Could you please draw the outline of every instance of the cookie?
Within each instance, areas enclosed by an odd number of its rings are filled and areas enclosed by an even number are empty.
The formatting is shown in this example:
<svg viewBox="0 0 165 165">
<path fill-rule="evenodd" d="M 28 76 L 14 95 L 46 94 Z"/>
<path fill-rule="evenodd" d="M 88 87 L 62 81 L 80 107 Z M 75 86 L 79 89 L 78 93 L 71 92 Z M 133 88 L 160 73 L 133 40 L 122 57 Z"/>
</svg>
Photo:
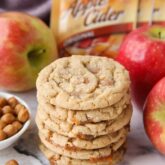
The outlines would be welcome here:
<svg viewBox="0 0 165 165">
<path fill-rule="evenodd" d="M 127 107 L 121 114 L 117 119 L 105 122 L 95 123 L 90 123 L 81 125 L 77 125 L 71 124 L 70 123 L 55 119 L 55 120 L 50 119 L 49 115 L 46 114 L 43 109 L 38 109 L 37 116 L 45 125 L 45 129 L 46 128 L 54 132 L 56 132 L 59 134 L 70 137 L 78 137 L 82 139 L 92 139 L 98 136 L 105 135 L 115 132 L 119 130 L 125 126 L 129 124 L 132 115 L 132 111 L 131 107 Z"/>
<path fill-rule="evenodd" d="M 115 146 L 114 148 L 109 146 L 104 148 L 93 150 L 71 150 L 65 149 L 65 148 L 58 145 L 53 144 L 48 140 L 50 139 L 47 139 L 40 134 L 39 133 L 39 137 L 42 143 L 48 148 L 52 151 L 58 154 L 69 157 L 75 159 L 80 159 L 87 160 L 96 159 L 100 157 L 106 157 L 110 155 L 114 152 L 118 150 L 121 146 L 125 144 L 125 142 L 126 142 L 124 138 L 123 139 L 123 140 L 116 143 L 115 142 Z"/>
<path fill-rule="evenodd" d="M 110 156 L 104 157 L 99 158 L 94 160 L 95 159 L 87 160 L 83 160 L 70 158 L 62 155 L 60 155 L 52 151 L 47 148 L 42 144 L 40 144 L 39 147 L 40 149 L 43 153 L 48 159 L 49 160 L 51 165 L 113 165 L 117 163 L 122 160 L 125 152 L 125 147 L 120 148 L 119 150 L 111 154 Z"/>
<path fill-rule="evenodd" d="M 112 59 L 104 57 L 92 56 L 80 56 L 76 55 L 76 56 L 62 58 L 58 59 L 54 62 L 42 70 L 39 74 L 36 85 L 38 92 L 37 97 L 41 95 L 49 99 L 51 104 L 60 107 L 67 109 L 78 110 L 91 110 L 111 106 L 116 103 L 126 94 L 130 87 L 130 80 L 129 75 L 125 68 L 117 62 Z"/>
<path fill-rule="evenodd" d="M 101 108 L 103 109 L 90 110 L 82 111 L 70 110 L 55 106 L 51 104 L 45 99 L 41 96 L 39 96 L 40 100 L 39 101 L 39 106 L 43 107 L 41 108 L 43 109 L 54 118 L 56 118 L 65 121 L 72 124 L 79 124 L 92 123 L 90 122 L 94 123 L 98 122 L 111 120 L 117 118 L 122 112 L 122 110 L 126 108 L 129 103 L 130 105 L 130 95 L 128 92 L 119 102 L 109 107 Z"/>
<path fill-rule="evenodd" d="M 119 141 L 127 136 L 129 130 L 128 126 L 124 128 L 123 128 L 116 132 L 111 134 L 101 136 L 94 139 L 88 140 L 84 140 L 77 138 L 69 138 L 69 137 L 58 134 L 55 132 L 49 131 L 51 130 L 45 129 L 45 128 L 43 123 L 39 121 L 36 121 L 39 129 L 39 133 L 45 137 L 47 139 L 53 144 L 59 145 L 67 149 L 71 149 L 73 150 L 78 149 L 76 150 L 83 149 L 87 149 L 87 150 L 103 148 Z"/>
<path fill-rule="evenodd" d="M 39 131 L 40 136 L 42 136 L 48 141 L 55 147 L 58 146 L 63 148 L 68 151 L 73 151 L 90 150 L 94 150 L 103 148 L 107 147 L 111 147 L 112 149 L 116 151 L 117 149 L 121 147 L 126 140 L 126 136 L 121 136 L 123 137 L 114 140 L 117 140 L 113 142 L 111 139 L 110 145 L 108 140 L 108 138 L 104 139 L 108 141 L 108 142 L 105 142 L 105 145 L 102 141 L 98 141 L 101 142 L 97 145 L 95 144 L 90 144 L 93 142 L 91 141 L 87 141 L 87 140 L 82 142 L 81 140 L 76 140 L 73 142 L 76 143 L 78 141 L 78 144 L 74 145 L 72 144 L 74 143 L 69 142 L 66 145 L 64 144 L 68 142 L 63 141 L 66 139 L 62 138 L 64 139 L 59 139 L 58 138 L 58 144 L 57 141 L 56 143 L 54 138 L 56 138 L 56 140 L 57 140 L 57 139 L 58 137 L 45 136 L 45 134 L 43 134 L 40 132 Z M 98 139 L 94 140 L 92 141 L 97 141 L 97 140 Z"/>
</svg>

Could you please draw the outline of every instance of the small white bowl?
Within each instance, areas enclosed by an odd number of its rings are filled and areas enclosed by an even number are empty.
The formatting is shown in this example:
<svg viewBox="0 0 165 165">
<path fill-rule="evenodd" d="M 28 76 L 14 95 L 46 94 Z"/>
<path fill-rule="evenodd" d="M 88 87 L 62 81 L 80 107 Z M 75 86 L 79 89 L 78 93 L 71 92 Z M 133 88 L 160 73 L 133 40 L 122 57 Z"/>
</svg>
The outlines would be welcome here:
<svg viewBox="0 0 165 165">
<path fill-rule="evenodd" d="M 28 128 L 30 124 L 30 117 L 29 118 L 27 122 L 26 120 L 26 122 L 21 129 L 22 130 L 20 130 L 14 135 L 4 140 L 0 141 L 0 150 L 4 149 L 10 146 L 16 142 L 23 134 Z M 20 98 L 14 95 L 8 93 L 2 92 L 0 92 L 0 97 L 3 97 L 7 99 L 11 97 L 15 97 L 18 101 L 26 107 L 29 113 L 29 117 L 30 115 L 31 117 L 31 112 L 29 107 L 28 106 L 25 102 L 26 101 L 24 101 Z"/>
</svg>

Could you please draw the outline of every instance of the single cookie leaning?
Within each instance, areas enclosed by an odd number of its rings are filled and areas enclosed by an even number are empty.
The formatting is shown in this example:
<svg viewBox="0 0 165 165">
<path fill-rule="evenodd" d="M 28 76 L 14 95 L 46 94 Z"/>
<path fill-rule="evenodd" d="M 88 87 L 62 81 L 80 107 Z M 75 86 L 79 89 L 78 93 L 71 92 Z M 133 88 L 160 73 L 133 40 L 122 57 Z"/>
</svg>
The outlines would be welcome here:
<svg viewBox="0 0 165 165">
<path fill-rule="evenodd" d="M 103 158 L 103 157 L 97 159 L 89 160 L 83 160 L 70 158 L 56 153 L 52 151 L 47 148 L 42 144 L 40 144 L 39 147 L 40 149 L 48 159 L 49 160 L 51 165 L 113 165 L 117 163 L 121 160 L 122 160 L 123 156 L 125 152 L 125 147 L 120 148 L 120 149 L 109 156 Z"/>
<path fill-rule="evenodd" d="M 46 114 L 43 109 L 38 109 L 36 119 L 40 120 L 41 121 L 45 124 L 45 128 L 62 135 L 70 137 L 77 137 L 81 139 L 93 139 L 96 137 L 109 134 L 115 132 L 119 130 L 130 123 L 130 121 L 132 114 L 132 108 L 133 107 L 129 106 L 127 108 L 123 110 L 123 111 L 119 116 L 119 117 L 113 120 L 107 121 L 108 122 L 91 123 L 80 125 L 76 125 L 68 123 L 68 122 L 55 119 L 56 120 L 52 120 L 49 115 Z"/>
<path fill-rule="evenodd" d="M 90 110 L 85 110 L 87 111 L 81 110 L 71 110 L 55 106 L 55 105 L 50 104 L 48 100 L 45 98 L 39 95 L 38 97 L 39 101 L 39 107 L 42 107 L 52 118 L 61 120 L 66 121 L 69 123 L 79 125 L 79 124 L 92 123 L 90 122 L 94 123 L 98 122 L 111 120 L 117 118 L 122 112 L 130 103 L 130 93 L 126 93 L 121 99 L 120 101 L 115 104 L 111 106 L 100 109 Z"/>
<path fill-rule="evenodd" d="M 57 60 L 45 68 L 41 71 L 37 80 L 37 89 L 39 94 L 49 99 L 51 104 L 64 108 L 68 109 L 77 110 L 90 110 L 100 108 L 104 108 L 112 105 L 118 102 L 126 93 L 129 89 L 130 85 L 130 80 L 129 75 L 125 68 L 118 63 L 111 59 L 105 57 L 87 56 L 80 56 L 76 55 L 71 57 L 62 58 Z"/>
</svg>

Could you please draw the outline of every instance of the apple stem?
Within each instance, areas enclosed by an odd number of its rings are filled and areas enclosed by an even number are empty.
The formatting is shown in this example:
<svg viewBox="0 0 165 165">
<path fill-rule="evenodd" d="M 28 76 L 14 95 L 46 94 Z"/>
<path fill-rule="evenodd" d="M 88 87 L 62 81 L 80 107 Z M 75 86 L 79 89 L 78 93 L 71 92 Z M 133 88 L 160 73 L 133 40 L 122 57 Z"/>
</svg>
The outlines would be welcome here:
<svg viewBox="0 0 165 165">
<path fill-rule="evenodd" d="M 158 34 L 160 40 L 161 38 L 161 32 L 159 30 Z"/>
<path fill-rule="evenodd" d="M 34 56 L 35 56 L 38 55 L 36 56 L 43 54 L 45 51 L 45 49 L 38 49 L 36 50 L 30 51 L 28 54 L 29 57 Z"/>
<path fill-rule="evenodd" d="M 38 62 L 40 57 L 41 58 L 42 58 L 42 54 L 44 54 L 46 50 L 44 49 L 35 49 L 37 50 L 33 50 L 28 53 L 28 57 L 29 61 L 31 64 L 32 65 L 36 65 Z"/>
</svg>

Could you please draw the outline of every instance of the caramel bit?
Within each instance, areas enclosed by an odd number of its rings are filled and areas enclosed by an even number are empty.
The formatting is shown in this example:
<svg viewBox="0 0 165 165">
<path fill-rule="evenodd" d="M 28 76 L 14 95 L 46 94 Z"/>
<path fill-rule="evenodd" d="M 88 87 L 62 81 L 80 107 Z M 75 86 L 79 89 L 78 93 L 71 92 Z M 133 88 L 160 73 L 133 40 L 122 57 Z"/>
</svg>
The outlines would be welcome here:
<svg viewBox="0 0 165 165">
<path fill-rule="evenodd" d="M 65 149 L 69 151 L 74 151 L 74 152 L 78 151 L 82 150 L 81 149 L 75 146 L 71 146 L 67 145 L 66 144 Z"/>
<path fill-rule="evenodd" d="M 15 121 L 11 124 L 15 127 L 15 128 L 18 132 L 22 127 L 22 125 L 19 121 Z"/>
<path fill-rule="evenodd" d="M 0 97 L 0 141 L 5 140 L 5 139 L 10 137 L 17 133 L 23 126 L 23 125 L 29 118 L 29 113 L 25 106 L 19 103 L 18 100 L 13 97 L 9 98 L 8 100 L 4 98 Z"/>
<path fill-rule="evenodd" d="M 84 84 L 88 84 L 89 83 L 89 79 L 88 78 L 84 78 Z"/>
<path fill-rule="evenodd" d="M 12 97 L 8 99 L 8 103 L 12 108 L 16 108 L 14 107 L 19 103 L 17 99 L 13 97 Z"/>
<path fill-rule="evenodd" d="M 14 110 L 16 115 L 18 115 L 18 113 L 19 113 L 21 109 L 25 109 L 25 106 L 21 104 L 18 104 L 16 105 Z"/>
<path fill-rule="evenodd" d="M 12 113 L 13 110 L 12 110 L 11 106 L 7 105 L 3 107 L 2 110 L 3 115 L 4 114 L 8 113 Z"/>
<path fill-rule="evenodd" d="M 18 114 L 18 119 L 20 122 L 25 123 L 29 118 L 29 114 L 27 110 L 28 109 L 21 109 Z"/>
<path fill-rule="evenodd" d="M 85 140 L 93 140 L 94 138 L 94 136 L 92 135 L 85 135 L 80 133 L 76 136 L 80 139 Z"/>
<path fill-rule="evenodd" d="M 55 156 L 53 156 L 49 159 L 50 165 L 55 165 L 57 160 L 59 159 Z"/>
<path fill-rule="evenodd" d="M 79 125 L 81 123 L 75 118 L 74 117 L 72 121 L 73 123 L 74 124 Z"/>
<path fill-rule="evenodd" d="M 7 135 L 9 137 L 13 136 L 17 131 L 15 127 L 11 124 L 7 125 L 6 128 L 5 126 L 3 130 Z"/>
<path fill-rule="evenodd" d="M 90 158 L 90 160 L 92 163 L 103 162 L 112 162 L 112 156 L 110 154 L 109 156 L 103 157 L 94 158 Z"/>
<path fill-rule="evenodd" d="M 19 165 L 17 161 L 15 160 L 9 160 L 9 161 L 4 164 L 6 165 Z"/>
<path fill-rule="evenodd" d="M 13 114 L 9 113 L 5 114 L 1 117 L 1 119 L 2 121 L 7 124 L 11 124 L 14 120 L 15 122 L 15 116 Z"/>
<path fill-rule="evenodd" d="M 3 106 L 7 105 L 7 100 L 5 98 L 1 97 L 0 98 L 0 107 L 5 107 Z"/>
<path fill-rule="evenodd" d="M 0 130 L 0 141 L 5 140 L 7 137 L 6 133 L 2 130 Z"/>
<path fill-rule="evenodd" d="M 0 120 L 0 130 L 1 130 L 7 125 L 4 121 Z"/>
</svg>

